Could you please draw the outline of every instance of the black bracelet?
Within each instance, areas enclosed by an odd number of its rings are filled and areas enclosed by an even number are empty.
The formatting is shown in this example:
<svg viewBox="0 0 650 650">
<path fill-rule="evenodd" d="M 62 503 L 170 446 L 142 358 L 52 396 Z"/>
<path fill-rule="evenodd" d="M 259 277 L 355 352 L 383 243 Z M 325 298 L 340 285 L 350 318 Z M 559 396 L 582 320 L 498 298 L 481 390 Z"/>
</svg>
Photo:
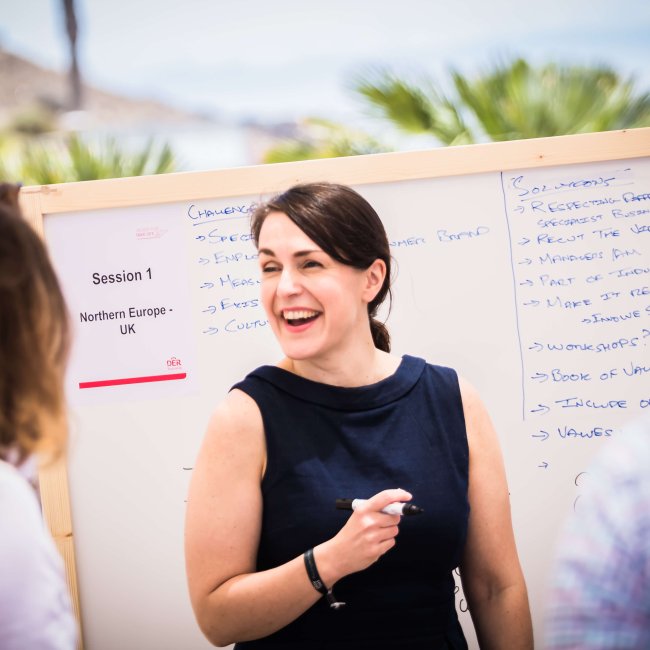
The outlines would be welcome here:
<svg viewBox="0 0 650 650">
<path fill-rule="evenodd" d="M 308 576 L 313 587 L 320 593 L 325 595 L 330 608 L 337 610 L 346 604 L 337 600 L 333 593 L 332 589 L 326 588 L 318 572 L 315 561 L 313 550 L 311 548 L 304 553 L 304 561 Z"/>
</svg>

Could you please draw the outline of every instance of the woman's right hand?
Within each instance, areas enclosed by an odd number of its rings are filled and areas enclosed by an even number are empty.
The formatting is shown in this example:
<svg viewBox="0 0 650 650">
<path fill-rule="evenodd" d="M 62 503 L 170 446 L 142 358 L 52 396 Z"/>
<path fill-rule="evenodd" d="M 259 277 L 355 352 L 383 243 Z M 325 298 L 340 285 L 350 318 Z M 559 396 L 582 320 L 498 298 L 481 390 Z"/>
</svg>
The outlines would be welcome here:
<svg viewBox="0 0 650 650">
<path fill-rule="evenodd" d="M 321 578 L 330 589 L 336 581 L 349 574 L 364 570 L 375 562 L 396 544 L 395 538 L 399 531 L 400 516 L 386 514 L 380 511 L 388 505 L 395 502 L 406 502 L 411 500 L 412 495 L 401 489 L 388 489 L 376 494 L 354 510 L 346 523 L 335 537 L 314 548 L 314 556 Z"/>
</svg>

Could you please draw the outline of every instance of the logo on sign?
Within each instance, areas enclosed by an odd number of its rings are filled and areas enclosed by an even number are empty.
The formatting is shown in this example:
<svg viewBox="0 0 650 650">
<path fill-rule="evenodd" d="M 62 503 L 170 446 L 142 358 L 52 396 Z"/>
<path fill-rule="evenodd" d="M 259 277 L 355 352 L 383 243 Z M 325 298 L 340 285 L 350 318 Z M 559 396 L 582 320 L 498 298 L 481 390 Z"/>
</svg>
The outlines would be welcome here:
<svg viewBox="0 0 650 650">
<path fill-rule="evenodd" d="M 151 227 L 142 227 L 136 229 L 135 234 L 137 240 L 150 239 L 160 239 L 167 231 L 167 229 L 163 229 L 157 226 Z"/>
</svg>

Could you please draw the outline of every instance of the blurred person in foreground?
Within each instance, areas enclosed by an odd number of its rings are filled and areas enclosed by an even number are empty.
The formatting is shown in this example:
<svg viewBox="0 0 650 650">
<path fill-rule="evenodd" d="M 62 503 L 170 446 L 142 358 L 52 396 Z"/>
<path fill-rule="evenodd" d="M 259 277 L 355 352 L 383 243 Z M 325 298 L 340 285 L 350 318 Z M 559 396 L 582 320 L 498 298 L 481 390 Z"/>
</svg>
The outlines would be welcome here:
<svg viewBox="0 0 650 650">
<path fill-rule="evenodd" d="M 647 650 L 650 646 L 650 416 L 632 425 L 602 448 L 588 471 L 589 479 L 575 512 L 566 524 L 558 549 L 557 563 L 547 608 L 546 646 L 549 650 L 584 649 Z"/>
<path fill-rule="evenodd" d="M 65 579 L 62 559 L 45 527 L 37 496 L 30 482 L 37 457 L 52 460 L 62 452 L 66 437 L 63 379 L 69 344 L 69 328 L 67 312 L 63 296 L 43 242 L 22 217 L 18 205 L 18 187 L 0 182 L 0 647 L 4 650 L 68 650 L 75 647 L 77 632 Z"/>
</svg>

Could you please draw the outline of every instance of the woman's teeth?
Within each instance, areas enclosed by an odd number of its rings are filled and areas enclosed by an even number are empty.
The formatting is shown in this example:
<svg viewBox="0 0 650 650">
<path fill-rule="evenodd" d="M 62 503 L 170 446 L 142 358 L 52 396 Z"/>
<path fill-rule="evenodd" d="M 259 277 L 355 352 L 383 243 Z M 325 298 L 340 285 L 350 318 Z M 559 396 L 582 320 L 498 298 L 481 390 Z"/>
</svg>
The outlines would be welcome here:
<svg viewBox="0 0 650 650">
<path fill-rule="evenodd" d="M 284 310 L 283 315 L 284 319 L 292 324 L 297 321 L 304 321 L 312 319 L 318 316 L 319 312 L 311 310 Z"/>
</svg>

